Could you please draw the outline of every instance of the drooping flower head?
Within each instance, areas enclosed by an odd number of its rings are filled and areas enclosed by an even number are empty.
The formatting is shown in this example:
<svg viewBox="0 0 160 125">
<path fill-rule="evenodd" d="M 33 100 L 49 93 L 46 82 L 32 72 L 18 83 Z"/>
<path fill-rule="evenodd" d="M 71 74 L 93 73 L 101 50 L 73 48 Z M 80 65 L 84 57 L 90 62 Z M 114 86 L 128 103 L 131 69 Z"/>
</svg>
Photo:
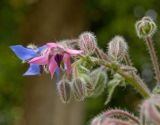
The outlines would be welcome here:
<svg viewBox="0 0 160 125">
<path fill-rule="evenodd" d="M 26 48 L 21 45 L 13 45 L 15 46 L 10 46 L 11 50 L 15 53 L 18 58 L 25 62 L 26 62 L 31 59 L 40 55 L 41 53 L 47 46 L 45 45 L 38 48 L 36 46 L 30 45 Z M 30 66 L 26 72 L 24 74 L 25 76 L 30 75 L 39 75 L 41 72 L 41 66 L 37 64 L 30 64 Z"/>
<path fill-rule="evenodd" d="M 71 72 L 71 57 L 74 56 L 81 54 L 82 54 L 83 51 L 81 50 L 76 50 L 68 48 L 65 47 L 57 43 L 46 43 L 47 47 L 41 54 L 41 55 L 31 59 L 28 63 L 33 64 L 35 64 L 47 66 L 49 71 L 51 75 L 52 78 L 53 76 L 55 72 L 55 71 L 59 71 L 60 67 L 63 66 L 64 66 L 65 71 L 66 69 L 67 74 L 70 74 Z"/>
<path fill-rule="evenodd" d="M 142 19 L 136 22 L 135 27 L 137 34 L 139 38 L 144 38 L 148 37 L 153 36 L 153 35 L 155 32 L 157 28 L 156 24 L 155 23 L 152 19 L 151 17 L 143 17 Z"/>
</svg>

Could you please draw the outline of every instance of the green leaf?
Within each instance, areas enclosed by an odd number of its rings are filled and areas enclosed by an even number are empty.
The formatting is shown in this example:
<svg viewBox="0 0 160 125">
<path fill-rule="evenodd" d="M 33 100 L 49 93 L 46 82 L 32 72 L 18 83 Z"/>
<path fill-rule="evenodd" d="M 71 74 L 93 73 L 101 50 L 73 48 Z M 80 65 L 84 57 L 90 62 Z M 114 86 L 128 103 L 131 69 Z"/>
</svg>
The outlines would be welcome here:
<svg viewBox="0 0 160 125">
<path fill-rule="evenodd" d="M 93 84 L 94 86 L 94 90 L 91 94 L 90 93 L 91 97 L 96 97 L 103 93 L 104 89 L 106 88 L 107 80 L 107 75 L 105 71 L 101 66 L 100 68 L 98 68 L 92 72 L 90 76 Z"/>
<path fill-rule="evenodd" d="M 107 91 L 108 89 L 107 93 L 108 91 L 108 96 L 106 102 L 105 100 L 105 105 L 106 105 L 110 102 L 112 97 L 115 90 L 118 86 L 119 85 L 124 85 L 125 82 L 123 77 L 121 75 L 117 74 L 115 74 L 112 80 L 109 81 L 107 85 Z"/>
</svg>

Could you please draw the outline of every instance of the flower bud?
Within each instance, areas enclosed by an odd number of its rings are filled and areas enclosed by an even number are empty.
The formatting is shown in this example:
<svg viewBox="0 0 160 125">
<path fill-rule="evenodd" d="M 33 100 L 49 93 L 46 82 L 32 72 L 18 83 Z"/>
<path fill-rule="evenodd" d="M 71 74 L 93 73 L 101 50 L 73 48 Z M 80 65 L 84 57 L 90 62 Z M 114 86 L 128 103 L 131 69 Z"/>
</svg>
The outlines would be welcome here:
<svg viewBox="0 0 160 125">
<path fill-rule="evenodd" d="M 144 101 L 141 107 L 141 113 L 140 111 L 141 117 L 141 121 L 144 121 L 149 124 L 159 125 L 160 121 L 160 113 L 159 108 L 160 100 L 160 96 L 158 95 L 153 95 L 152 97 Z"/>
<path fill-rule="evenodd" d="M 99 115 L 92 119 L 92 120 L 90 124 L 91 125 L 101 125 L 101 123 L 100 123 L 102 115 L 101 114 Z"/>
<path fill-rule="evenodd" d="M 83 33 L 79 36 L 79 45 L 80 49 L 84 51 L 84 53 L 88 55 L 93 54 L 97 45 L 95 36 L 93 36 L 95 35 L 89 32 L 85 32 Z"/>
<path fill-rule="evenodd" d="M 80 101 L 84 100 L 85 96 L 85 90 L 86 92 L 85 88 L 85 84 L 83 80 L 78 78 L 76 79 L 74 79 L 72 83 L 72 91 L 74 96 L 76 100 Z"/>
<path fill-rule="evenodd" d="M 70 101 L 71 97 L 71 85 L 69 81 L 67 80 L 62 80 L 58 82 L 57 85 L 58 92 L 60 96 L 60 100 L 61 99 L 63 103 L 68 103 Z"/>
<path fill-rule="evenodd" d="M 155 32 L 157 28 L 157 27 L 154 21 L 149 17 L 143 17 L 142 19 L 136 22 L 135 26 L 137 34 L 139 38 L 144 38 L 152 36 Z"/>
<path fill-rule="evenodd" d="M 139 119 L 133 115 L 126 111 L 118 109 L 112 109 L 114 110 L 109 110 L 104 112 L 97 116 L 92 120 L 90 125 L 139 125 Z"/>
<path fill-rule="evenodd" d="M 109 42 L 108 47 L 108 53 L 109 57 L 113 62 L 113 60 L 116 61 L 121 61 L 127 53 L 128 49 L 128 46 L 123 37 L 119 36 L 116 36 Z"/>
</svg>

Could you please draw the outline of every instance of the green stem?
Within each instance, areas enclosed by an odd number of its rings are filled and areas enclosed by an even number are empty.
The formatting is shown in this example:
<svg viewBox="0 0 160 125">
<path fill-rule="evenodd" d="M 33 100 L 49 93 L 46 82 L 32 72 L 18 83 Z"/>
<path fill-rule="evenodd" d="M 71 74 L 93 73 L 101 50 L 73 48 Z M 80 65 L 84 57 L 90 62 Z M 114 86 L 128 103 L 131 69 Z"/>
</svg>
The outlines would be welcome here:
<svg viewBox="0 0 160 125">
<path fill-rule="evenodd" d="M 97 47 L 95 49 L 95 54 L 96 54 L 98 58 L 105 60 L 107 60 L 108 59 L 106 54 Z"/>
<path fill-rule="evenodd" d="M 142 96 L 146 98 L 149 97 L 150 97 L 150 91 L 144 83 L 142 79 L 137 75 L 136 74 L 130 75 L 126 73 L 125 74 L 122 70 L 118 70 L 117 72 L 124 77 L 126 81 L 136 89 Z"/>
<path fill-rule="evenodd" d="M 146 43 L 146 44 L 148 48 L 151 59 L 153 66 L 153 68 L 155 72 L 157 83 L 160 84 L 160 71 L 158 62 L 158 58 L 157 58 L 155 50 L 153 45 L 153 41 L 152 41 L 151 37 L 148 37 L 145 39 Z"/>
<path fill-rule="evenodd" d="M 133 65 L 128 53 L 127 53 L 124 58 L 125 61 L 128 66 L 133 66 Z"/>
<path fill-rule="evenodd" d="M 142 93 L 144 94 L 146 94 L 142 96 L 147 96 L 150 92 L 146 85 L 140 77 L 134 72 L 132 72 L 132 76 L 136 81 L 137 82 L 140 84 L 135 84 L 136 87 L 134 88 L 140 88 L 138 90 L 140 91 L 138 92 L 143 91 L 142 89 L 145 89 L 145 92 Z M 128 54 L 125 56 L 125 58 L 126 64 L 130 66 L 133 66 L 133 64 Z M 147 94 L 144 93 L 146 93 L 147 91 Z M 133 80 L 133 82 L 134 82 L 134 81 Z M 142 88 L 142 87 L 143 87 L 144 88 Z"/>
<path fill-rule="evenodd" d="M 138 75 L 134 73 L 135 74 L 130 74 L 125 72 L 122 70 L 121 70 L 119 66 L 115 64 L 109 63 L 104 62 L 104 60 L 97 59 L 98 62 L 96 63 L 98 63 L 105 66 L 105 67 L 113 70 L 117 73 L 118 73 L 125 78 L 126 81 L 132 86 L 145 98 L 146 98 L 150 97 L 150 93 L 151 95 L 150 91 L 143 81 Z"/>
</svg>

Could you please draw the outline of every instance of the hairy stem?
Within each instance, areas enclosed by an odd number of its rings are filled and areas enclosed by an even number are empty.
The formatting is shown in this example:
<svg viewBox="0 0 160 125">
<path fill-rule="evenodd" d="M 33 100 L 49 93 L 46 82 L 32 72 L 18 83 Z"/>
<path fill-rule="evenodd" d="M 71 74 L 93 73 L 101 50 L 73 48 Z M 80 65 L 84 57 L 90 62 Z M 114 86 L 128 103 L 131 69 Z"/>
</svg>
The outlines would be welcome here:
<svg viewBox="0 0 160 125">
<path fill-rule="evenodd" d="M 127 53 L 124 58 L 125 61 L 128 66 L 133 66 L 133 64 L 130 58 L 128 53 Z"/>
<path fill-rule="evenodd" d="M 102 59 L 107 60 L 107 56 L 103 51 L 96 47 L 95 50 L 95 54 L 96 54 L 98 58 Z"/>
<path fill-rule="evenodd" d="M 145 40 L 146 44 L 148 48 L 151 59 L 153 66 L 154 71 L 156 76 L 157 83 L 160 84 L 160 71 L 158 62 L 158 58 L 157 58 L 155 50 L 153 45 L 153 41 L 152 41 L 151 37 L 147 37 Z"/>
<path fill-rule="evenodd" d="M 134 72 L 132 72 L 132 75 L 134 79 L 138 82 L 140 86 L 144 87 L 144 89 L 145 89 L 149 92 L 148 88 L 147 87 L 141 78 Z M 128 54 L 125 56 L 125 61 L 127 65 L 132 66 L 133 66 L 133 64 Z"/>
<path fill-rule="evenodd" d="M 134 73 L 133 75 L 131 74 L 129 74 L 124 72 L 120 69 L 117 70 L 117 71 L 120 75 L 124 77 L 127 82 L 131 85 L 144 97 L 150 97 L 150 91 L 147 87 L 143 81 L 138 75 Z"/>
<path fill-rule="evenodd" d="M 108 63 L 103 60 L 97 59 L 98 62 L 97 63 L 101 65 L 104 65 L 106 68 L 114 70 L 117 74 L 118 73 L 125 78 L 126 81 L 132 86 L 145 98 L 151 97 L 149 96 L 151 95 L 150 91 L 146 85 L 143 81 L 138 75 L 134 73 L 134 74 L 135 75 L 131 74 L 125 72 L 121 69 L 120 68 L 118 65 L 110 63 Z"/>
</svg>

